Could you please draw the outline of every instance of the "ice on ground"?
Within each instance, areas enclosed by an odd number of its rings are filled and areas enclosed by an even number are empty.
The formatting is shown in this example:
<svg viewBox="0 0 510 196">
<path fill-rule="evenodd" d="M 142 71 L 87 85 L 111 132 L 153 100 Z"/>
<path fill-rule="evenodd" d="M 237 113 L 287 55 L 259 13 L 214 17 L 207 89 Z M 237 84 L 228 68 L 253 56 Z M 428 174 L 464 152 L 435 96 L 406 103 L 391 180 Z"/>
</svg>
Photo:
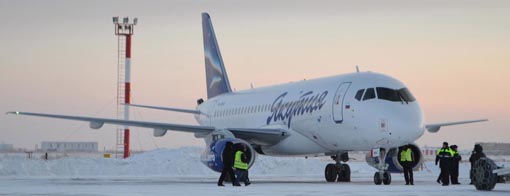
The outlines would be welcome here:
<svg viewBox="0 0 510 196">
<path fill-rule="evenodd" d="M 176 149 L 158 149 L 135 155 L 127 159 L 113 159 L 86 157 L 65 157 L 51 160 L 33 159 L 27 159 L 26 157 L 6 154 L 0 157 L 0 177 L 79 177 L 102 176 L 215 176 L 219 175 L 201 163 L 200 158 L 203 148 L 197 147 L 184 147 Z M 327 158 L 281 157 L 273 157 L 258 155 L 254 165 L 250 170 L 250 176 L 292 176 L 313 175 L 322 176 L 324 171 L 325 165 L 332 162 Z M 349 162 L 353 177 L 358 174 L 372 175 L 376 170 L 365 162 Z M 440 169 L 431 162 L 426 162 L 422 171 L 417 172 L 417 176 L 431 174 L 436 175 Z M 460 174 L 465 174 L 469 172 L 469 163 L 462 163 L 460 169 Z"/>
<path fill-rule="evenodd" d="M 433 162 L 425 162 L 424 167 L 421 171 L 415 172 L 415 186 L 403 186 L 403 174 L 392 174 L 392 184 L 388 186 L 377 186 L 373 184 L 372 177 L 376 170 L 364 162 L 349 162 L 352 173 L 352 183 L 326 183 L 324 179 L 324 166 L 332 161 L 326 158 L 278 157 L 258 156 L 254 166 L 250 170 L 250 174 L 253 184 L 248 187 L 216 187 L 216 181 L 219 174 L 212 171 L 200 162 L 200 155 L 203 149 L 198 147 L 185 147 L 177 149 L 160 149 L 132 156 L 128 159 L 113 159 L 82 157 L 67 157 L 45 161 L 40 159 L 28 159 L 24 156 L 8 155 L 0 155 L 0 195 L 136 195 L 201 195 L 205 194 L 209 196 L 220 195 L 368 195 L 445 195 L 446 191 L 450 196 L 465 195 L 478 195 L 482 194 L 469 184 L 469 163 L 462 163 L 460 169 L 460 182 L 464 185 L 443 187 L 434 182 L 440 170 Z M 492 195 L 510 195 L 510 184 L 498 184 L 494 191 L 482 193 Z"/>
</svg>

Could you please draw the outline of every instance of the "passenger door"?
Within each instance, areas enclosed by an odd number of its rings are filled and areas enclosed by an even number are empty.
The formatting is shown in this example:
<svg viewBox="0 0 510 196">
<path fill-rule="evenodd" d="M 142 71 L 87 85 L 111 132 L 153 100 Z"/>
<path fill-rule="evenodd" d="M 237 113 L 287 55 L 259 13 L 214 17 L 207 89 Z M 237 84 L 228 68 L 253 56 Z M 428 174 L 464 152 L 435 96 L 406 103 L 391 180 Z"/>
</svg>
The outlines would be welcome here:
<svg viewBox="0 0 510 196">
<path fill-rule="evenodd" d="M 333 104 L 332 108 L 333 118 L 336 124 L 337 123 L 342 123 L 343 121 L 343 111 L 345 95 L 351 84 L 351 82 L 343 82 L 345 83 L 341 83 L 337 89 L 336 93 L 333 99 Z"/>
</svg>

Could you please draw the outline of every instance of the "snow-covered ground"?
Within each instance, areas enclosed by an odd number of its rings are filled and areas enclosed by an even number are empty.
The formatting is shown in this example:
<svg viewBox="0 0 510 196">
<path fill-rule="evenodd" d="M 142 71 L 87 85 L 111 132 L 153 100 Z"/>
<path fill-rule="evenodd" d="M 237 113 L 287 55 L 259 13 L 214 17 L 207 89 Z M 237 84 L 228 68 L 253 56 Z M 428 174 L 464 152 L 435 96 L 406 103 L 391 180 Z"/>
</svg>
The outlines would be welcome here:
<svg viewBox="0 0 510 196">
<path fill-rule="evenodd" d="M 178 149 L 160 149 L 136 155 L 126 160 L 83 157 L 68 157 L 46 161 L 38 159 L 27 159 L 23 156 L 17 155 L 0 155 L 0 195 L 177 195 L 316 195 L 456 195 L 510 195 L 510 184 L 498 184 L 492 192 L 480 192 L 468 184 L 469 163 L 462 163 L 460 170 L 460 181 L 462 185 L 443 187 L 434 182 L 440 170 L 431 162 L 426 162 L 424 169 L 415 173 L 415 186 L 404 186 L 402 174 L 392 174 L 392 184 L 388 186 L 373 184 L 372 177 L 375 170 L 364 162 L 350 162 L 352 173 L 352 183 L 326 183 L 323 176 L 324 168 L 329 161 L 323 158 L 279 158 L 263 156 L 259 156 L 255 164 L 250 171 L 250 177 L 253 184 L 247 187 L 216 186 L 216 181 L 219 174 L 211 171 L 198 160 L 202 149 L 197 147 L 186 147 Z"/>
</svg>

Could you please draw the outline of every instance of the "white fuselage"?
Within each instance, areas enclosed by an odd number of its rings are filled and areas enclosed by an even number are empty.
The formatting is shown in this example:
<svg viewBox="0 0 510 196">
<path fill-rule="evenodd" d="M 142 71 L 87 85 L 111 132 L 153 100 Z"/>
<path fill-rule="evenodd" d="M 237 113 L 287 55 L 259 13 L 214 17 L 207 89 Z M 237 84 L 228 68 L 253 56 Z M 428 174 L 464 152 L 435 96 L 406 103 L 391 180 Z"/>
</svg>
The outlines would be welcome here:
<svg viewBox="0 0 510 196">
<path fill-rule="evenodd" d="M 376 92 L 375 98 L 364 100 L 355 98 L 358 91 L 370 88 L 382 87 L 392 89 L 400 89 L 405 88 L 404 84 L 393 78 L 385 75 L 368 72 L 362 72 L 309 80 L 305 80 L 281 85 L 252 89 L 219 95 L 199 105 L 198 109 L 208 115 L 197 115 L 196 118 L 200 125 L 213 126 L 219 129 L 228 127 L 245 128 L 278 128 L 287 130 L 290 134 L 288 138 L 275 145 L 268 147 L 262 147 L 263 152 L 270 155 L 305 155 L 341 152 L 356 150 L 369 150 L 375 148 L 391 148 L 414 142 L 423 134 L 424 130 L 423 114 L 417 101 L 408 102 L 400 101 L 391 101 L 380 99 Z"/>
</svg>

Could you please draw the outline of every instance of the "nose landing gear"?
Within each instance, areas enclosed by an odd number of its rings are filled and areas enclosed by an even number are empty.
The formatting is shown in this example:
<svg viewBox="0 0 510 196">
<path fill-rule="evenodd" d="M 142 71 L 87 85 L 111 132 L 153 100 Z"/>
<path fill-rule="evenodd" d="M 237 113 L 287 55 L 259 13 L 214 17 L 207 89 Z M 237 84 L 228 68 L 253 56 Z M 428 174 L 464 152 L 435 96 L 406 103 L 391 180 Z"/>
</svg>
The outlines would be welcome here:
<svg viewBox="0 0 510 196">
<path fill-rule="evenodd" d="M 380 185 L 382 184 L 387 185 L 391 184 L 391 174 L 387 171 L 388 167 L 389 166 L 385 163 L 386 155 L 386 149 L 382 148 L 379 151 L 378 161 L 377 168 L 379 171 L 374 174 L 374 182 L 376 185 Z"/>
<path fill-rule="evenodd" d="M 351 173 L 349 165 L 341 162 L 347 162 L 349 159 L 347 151 L 346 153 L 338 154 L 335 156 L 331 156 L 331 158 L 337 163 L 333 164 L 328 164 L 325 169 L 325 177 L 327 182 L 336 182 L 334 181 L 343 182 L 350 182 L 351 178 L 350 180 Z"/>
</svg>

